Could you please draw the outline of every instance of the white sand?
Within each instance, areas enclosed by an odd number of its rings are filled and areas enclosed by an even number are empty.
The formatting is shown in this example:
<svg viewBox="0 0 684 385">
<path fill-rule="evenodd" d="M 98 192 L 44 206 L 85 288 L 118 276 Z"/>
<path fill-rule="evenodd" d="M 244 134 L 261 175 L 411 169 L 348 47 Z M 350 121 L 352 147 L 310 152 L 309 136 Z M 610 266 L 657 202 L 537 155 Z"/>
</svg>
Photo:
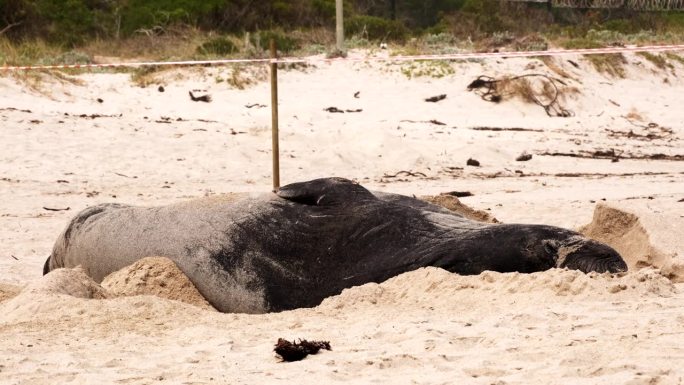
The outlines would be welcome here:
<svg viewBox="0 0 684 385">
<path fill-rule="evenodd" d="M 661 71 L 639 56 L 629 56 L 628 79 L 611 79 L 597 73 L 580 57 L 578 70 L 560 58 L 557 63 L 578 80 L 565 80 L 581 92 L 566 102 L 576 117 L 550 119 L 541 108 L 517 101 L 493 105 L 464 89 L 479 74 L 552 73 L 537 60 L 517 59 L 453 64 L 454 73 L 441 78 L 421 77 L 408 80 L 395 64 L 340 63 L 280 72 L 282 184 L 330 175 L 354 178 L 369 188 L 422 196 L 452 191 L 471 191 L 475 196 L 460 199 L 475 209 L 488 211 L 500 221 L 542 223 L 577 228 L 590 223 L 597 203 L 605 203 L 586 232 L 620 247 L 634 270 L 624 277 L 588 276 L 576 272 L 553 271 L 529 275 L 486 273 L 476 277 L 460 277 L 435 269 L 425 269 L 347 291 L 316 308 L 259 316 L 223 314 L 152 296 L 94 299 L 108 295 L 79 277 L 40 279 L 43 264 L 56 237 L 76 211 L 100 202 L 160 204 L 216 193 L 270 190 L 270 108 L 245 108 L 245 104 L 270 103 L 266 82 L 239 91 L 215 79 L 230 77 L 230 69 L 175 70 L 163 75 L 166 92 L 132 86 L 126 73 L 80 75 L 81 85 L 44 80 L 41 93 L 14 79 L 0 78 L 0 317 L 0 384 L 87 383 L 358 383 L 675 384 L 684 382 L 684 295 L 681 270 L 684 247 L 684 165 L 683 161 L 582 159 L 538 155 L 544 152 L 572 152 L 614 149 L 624 155 L 683 155 L 684 117 L 681 107 L 684 67 Z M 330 340 L 333 349 L 296 363 L 279 363 L 271 350 L 278 337 Z M 661 133 L 660 126 L 673 131 L 661 139 L 615 137 L 605 130 Z M 191 103 L 186 91 L 205 88 L 213 97 L 213 103 Z M 529 128 L 542 131 L 475 131 L 473 127 Z M 337 114 L 322 111 L 331 106 L 364 112 Z M 449 96 L 437 104 L 422 99 L 444 93 Z M 524 151 L 535 156 L 528 162 L 514 161 Z M 471 156 L 483 164 L 478 168 L 464 166 Z M 662 275 L 653 269 L 636 270 L 651 263 L 663 268 Z M 421 175 L 386 177 L 404 170 Z M 90 119 L 79 114 L 116 115 Z M 436 118 L 447 126 L 423 123 Z M 171 123 L 155 123 L 169 116 Z"/>
</svg>

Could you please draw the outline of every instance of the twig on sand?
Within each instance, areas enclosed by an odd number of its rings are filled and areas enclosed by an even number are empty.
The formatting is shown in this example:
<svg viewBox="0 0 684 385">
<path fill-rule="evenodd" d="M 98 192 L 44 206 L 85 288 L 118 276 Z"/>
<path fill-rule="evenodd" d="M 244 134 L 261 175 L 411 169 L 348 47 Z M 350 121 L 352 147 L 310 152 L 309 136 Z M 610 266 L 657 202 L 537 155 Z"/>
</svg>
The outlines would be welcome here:
<svg viewBox="0 0 684 385">
<path fill-rule="evenodd" d="M 474 195 L 472 192 L 468 191 L 452 191 L 450 192 L 443 193 L 440 195 L 448 195 L 453 196 L 459 198 L 466 197 L 470 197 Z"/>
<path fill-rule="evenodd" d="M 114 174 L 122 177 L 134 179 L 137 179 L 137 176 L 132 176 L 132 177 L 121 173 L 115 172 L 114 173 Z"/>
<path fill-rule="evenodd" d="M 447 95 L 446 94 L 443 94 L 439 95 L 431 97 L 425 99 L 426 102 L 433 102 L 433 103 L 446 99 Z"/>
<path fill-rule="evenodd" d="M 331 107 L 326 108 L 323 110 L 332 113 L 358 113 L 363 111 L 363 109 L 349 109 L 343 110 L 333 106 Z"/>
<path fill-rule="evenodd" d="M 70 207 L 62 208 L 55 208 L 43 207 L 44 210 L 51 211 L 66 211 L 70 210 Z"/>
<path fill-rule="evenodd" d="M 426 179 L 427 175 L 421 172 L 404 171 L 402 170 L 392 175 L 388 174 L 384 174 L 384 176 L 382 177 L 389 178 L 393 178 L 397 177 L 401 175 L 405 176 L 418 177 L 422 177 Z"/>
<path fill-rule="evenodd" d="M 434 119 L 423 121 L 419 121 L 404 119 L 399 122 L 418 123 L 429 123 L 437 125 L 446 125 L 446 123 L 444 123 L 438 120 Z"/>
<path fill-rule="evenodd" d="M 9 107 L 5 108 L 0 108 L 0 111 L 15 111 L 27 113 L 32 113 L 32 111 L 27 109 L 19 109 L 12 107 Z"/>
<path fill-rule="evenodd" d="M 189 91 L 189 95 L 191 100 L 197 102 L 204 102 L 208 103 L 211 102 L 212 99 L 210 95 L 208 94 L 204 95 L 196 96 L 191 92 L 193 91 Z"/>
<path fill-rule="evenodd" d="M 540 129 L 534 129 L 524 128 L 512 127 L 508 128 L 504 127 L 472 127 L 471 130 L 482 131 L 505 131 L 526 132 L 544 132 L 544 130 Z"/>
</svg>

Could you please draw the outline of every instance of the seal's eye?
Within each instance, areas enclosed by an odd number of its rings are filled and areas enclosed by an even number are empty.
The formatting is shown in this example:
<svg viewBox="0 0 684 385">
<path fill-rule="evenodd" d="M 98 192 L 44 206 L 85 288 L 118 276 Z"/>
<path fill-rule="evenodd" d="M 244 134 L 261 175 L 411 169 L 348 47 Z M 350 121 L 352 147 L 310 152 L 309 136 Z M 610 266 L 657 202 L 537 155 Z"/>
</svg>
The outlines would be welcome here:
<svg viewBox="0 0 684 385">
<path fill-rule="evenodd" d="M 556 255 L 557 254 L 560 247 L 560 243 L 558 241 L 554 240 L 543 240 L 542 243 L 546 252 L 552 255 Z"/>
</svg>

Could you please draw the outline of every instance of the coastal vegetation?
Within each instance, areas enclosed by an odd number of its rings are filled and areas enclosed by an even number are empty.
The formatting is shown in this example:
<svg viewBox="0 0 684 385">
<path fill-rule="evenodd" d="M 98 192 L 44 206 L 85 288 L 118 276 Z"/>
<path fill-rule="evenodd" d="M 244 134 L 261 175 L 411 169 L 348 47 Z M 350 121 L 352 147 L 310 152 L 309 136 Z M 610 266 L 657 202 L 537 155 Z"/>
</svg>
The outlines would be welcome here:
<svg viewBox="0 0 684 385">
<path fill-rule="evenodd" d="M 298 55 L 330 52 L 334 44 L 335 0 L 137 0 L 0 0 L 0 65 L 71 63 L 89 63 L 96 56 L 147 58 L 160 60 L 239 56 L 244 57 L 264 57 L 269 39 L 274 39 L 282 55 Z M 596 47 L 609 45 L 655 43 L 675 43 L 684 41 L 684 11 L 640 11 L 625 9 L 592 9 L 548 8 L 547 4 L 488 0 L 348 0 L 344 3 L 347 48 L 373 48 L 381 42 L 400 46 L 404 53 L 446 53 L 458 50 L 488 51 L 503 47 L 516 50 L 543 50 L 549 47 Z"/>
</svg>

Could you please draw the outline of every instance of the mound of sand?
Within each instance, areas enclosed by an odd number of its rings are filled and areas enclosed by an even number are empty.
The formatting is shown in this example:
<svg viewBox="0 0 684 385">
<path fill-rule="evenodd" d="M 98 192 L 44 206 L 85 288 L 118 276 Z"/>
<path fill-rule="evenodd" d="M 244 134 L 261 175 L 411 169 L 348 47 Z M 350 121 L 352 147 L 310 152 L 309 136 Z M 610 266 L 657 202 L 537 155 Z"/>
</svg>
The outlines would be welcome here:
<svg viewBox="0 0 684 385">
<path fill-rule="evenodd" d="M 87 301 L 92 300 L 147 295 L 183 302 L 207 310 L 216 311 L 201 295 L 187 277 L 170 259 L 157 257 L 143 259 L 106 277 L 100 286 L 79 267 L 72 269 L 56 269 L 40 279 L 33 282 L 17 294 L 19 287 L 0 286 L 0 293 L 6 297 L 0 309 L 0 321 L 9 322 L 24 321 L 40 314 L 47 318 L 79 315 L 93 311 L 98 311 L 98 307 L 93 308 Z M 150 299 L 140 299 L 148 303 Z"/>
<path fill-rule="evenodd" d="M 485 211 L 474 209 L 461 203 L 457 197 L 446 194 L 442 194 L 434 196 L 424 196 L 419 198 L 425 201 L 445 208 L 461 215 L 469 219 L 489 223 L 500 223 L 497 219 Z"/>
<path fill-rule="evenodd" d="M 531 274 L 485 272 L 476 276 L 461 276 L 436 267 L 427 267 L 403 274 L 381 283 L 371 283 L 345 290 L 339 295 L 327 298 L 317 308 L 295 310 L 305 312 L 312 311 L 322 314 L 337 314 L 352 311 L 385 311 L 389 308 L 438 309 L 461 312 L 473 307 L 495 311 L 500 302 L 531 303 L 538 301 L 571 302 L 624 300 L 636 298 L 658 297 L 667 298 L 676 294 L 677 290 L 672 282 L 655 269 L 647 268 L 624 274 L 585 274 L 578 271 L 557 269 Z M 162 301 L 158 297 L 172 297 L 205 309 L 212 309 L 189 282 L 186 276 L 168 259 L 156 257 L 145 259 L 109 276 L 107 286 L 111 292 L 104 289 L 87 276 L 82 269 L 58 269 L 30 285 L 14 298 L 0 305 L 0 321 L 26 321 L 36 317 L 45 319 L 82 317 L 87 313 L 93 315 L 105 310 L 112 312 L 139 312 L 138 308 L 160 306 L 166 310 L 158 315 L 162 318 L 173 312 L 173 302 Z M 109 299 L 99 305 L 93 305 L 93 299 Z M 134 297 L 141 294 L 153 294 L 153 296 Z M 127 298 L 114 298 L 120 294 Z"/>
<path fill-rule="evenodd" d="M 656 269 L 648 268 L 626 274 L 593 273 L 587 274 L 574 270 L 553 269 L 548 271 L 529 274 L 487 272 L 474 276 L 461 276 L 439 268 L 427 267 L 400 275 L 380 284 L 372 283 L 344 290 L 340 295 L 328 298 L 318 307 L 323 310 L 353 309 L 362 306 L 418 306 L 422 305 L 438 308 L 465 308 L 469 306 L 488 307 L 495 303 L 497 298 L 507 299 L 513 296 L 524 297 L 523 301 L 532 301 L 536 299 L 564 297 L 564 301 L 609 300 L 651 296 L 662 297 L 669 297 L 678 292 L 673 283 Z"/>
<path fill-rule="evenodd" d="M 103 288 L 92 280 L 81 268 L 71 269 L 57 269 L 28 285 L 17 295 L 3 304 L 1 308 L 0 319 L 7 322 L 12 321 L 29 319 L 37 314 L 45 313 L 61 312 L 61 307 L 54 307 L 63 297 L 85 299 L 89 300 L 106 298 L 111 297 Z"/>
<path fill-rule="evenodd" d="M 106 290 L 92 280 L 84 271 L 80 266 L 72 269 L 63 268 L 55 270 L 44 276 L 43 278 L 33 282 L 23 289 L 20 295 L 30 294 L 49 295 L 65 295 L 78 298 L 91 299 L 102 299 L 110 297 Z"/>
<path fill-rule="evenodd" d="M 0 303 L 1 303 L 8 300 L 13 298 L 17 295 L 18 295 L 21 290 L 22 289 L 18 286 L 4 283 L 0 283 Z"/>
<path fill-rule="evenodd" d="M 364 307 L 369 311 L 381 310 L 389 307 L 440 308 L 461 311 L 471 306 L 483 308 L 496 307 L 498 299 L 507 300 L 517 296 L 521 302 L 542 301 L 552 298 L 568 302 L 591 300 L 597 301 L 652 297 L 669 297 L 677 293 L 674 284 L 656 269 L 648 268 L 624 274 L 585 274 L 578 271 L 557 269 L 531 274 L 485 272 L 476 276 L 461 276 L 436 267 L 427 267 L 403 274 L 381 283 L 371 283 L 345 290 L 339 295 L 327 298 L 314 310 L 325 314 L 343 312 Z M 3 321 L 16 321 L 29 319 L 42 313 L 49 318 L 53 316 L 74 316 L 101 310 L 103 305 L 92 307 L 88 301 L 95 299 L 113 299 L 120 296 L 127 297 L 146 295 L 179 301 L 205 309 L 214 310 L 173 262 L 165 258 L 155 257 L 144 259 L 105 278 L 102 287 L 85 274 L 81 268 L 56 270 L 28 286 L 17 296 L 1 305 Z M 158 301 L 145 296 L 139 299 L 146 303 Z M 117 311 L 124 310 L 116 305 L 112 305 Z"/>
<path fill-rule="evenodd" d="M 677 243 L 682 241 L 673 238 L 678 232 L 676 228 L 669 232 L 661 230 L 666 227 L 670 226 L 677 221 L 668 223 L 668 219 L 660 212 L 655 218 L 653 213 L 633 207 L 629 209 L 613 207 L 606 204 L 598 204 L 595 209 L 592 222 L 581 228 L 580 232 L 587 236 L 610 245 L 618 251 L 626 261 L 630 270 L 651 266 L 657 267 L 671 279 L 675 282 L 684 282 L 684 262 L 679 258 L 676 250 L 680 247 Z M 670 234 L 670 238 L 654 237 L 652 229 L 660 229 L 659 233 Z"/>
<path fill-rule="evenodd" d="M 170 259 L 162 257 L 148 257 L 140 260 L 129 266 L 107 276 L 102 282 L 102 286 L 113 295 L 118 296 L 153 295 L 159 297 L 183 302 L 207 309 L 215 310 L 199 292 L 186 275 Z"/>
</svg>

